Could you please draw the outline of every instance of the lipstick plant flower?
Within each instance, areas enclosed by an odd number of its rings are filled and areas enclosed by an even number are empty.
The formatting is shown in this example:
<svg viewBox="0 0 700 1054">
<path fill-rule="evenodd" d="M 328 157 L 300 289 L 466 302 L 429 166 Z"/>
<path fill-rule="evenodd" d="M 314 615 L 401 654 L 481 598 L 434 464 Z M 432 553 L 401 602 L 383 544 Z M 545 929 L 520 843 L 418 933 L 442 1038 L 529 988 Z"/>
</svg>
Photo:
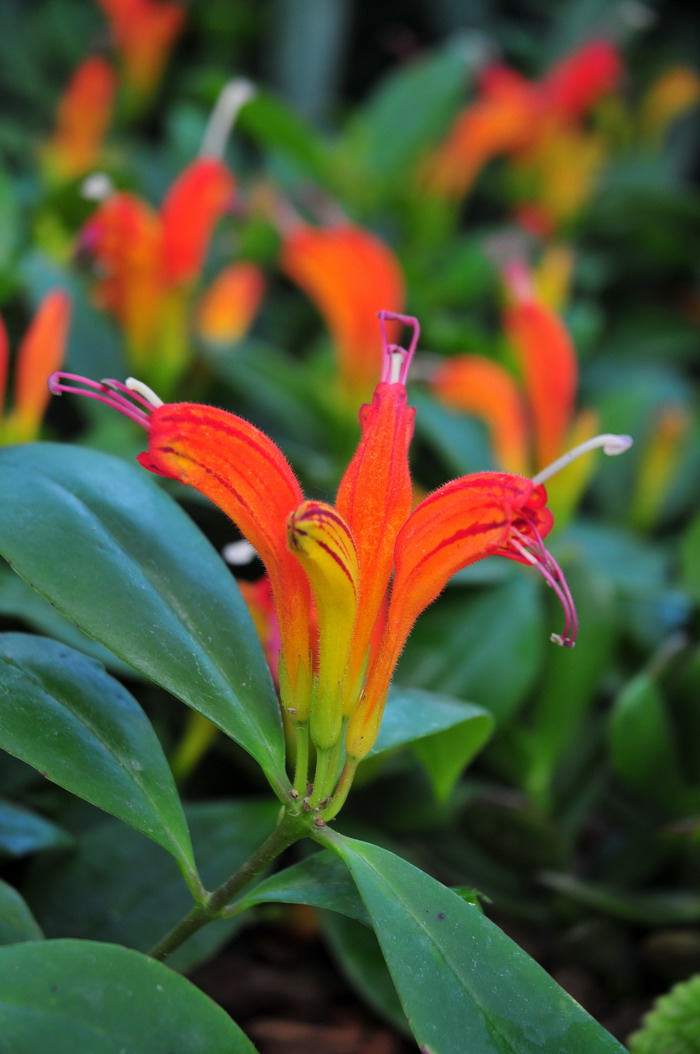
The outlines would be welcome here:
<svg viewBox="0 0 700 1054">
<path fill-rule="evenodd" d="M 284 233 L 280 269 L 311 298 L 323 317 L 331 334 L 338 363 L 339 383 L 343 399 L 354 408 L 359 400 L 370 398 L 381 372 L 381 350 L 373 320 L 380 308 L 396 313 L 402 311 L 405 297 L 403 272 L 395 255 L 378 237 L 360 227 L 346 223 L 320 228 L 299 223 L 290 225 Z"/>
<path fill-rule="evenodd" d="M 4 444 L 26 442 L 36 438 L 49 400 L 47 382 L 49 375 L 59 368 L 63 360 L 71 307 L 69 297 L 62 290 L 54 290 L 45 296 L 19 346 L 14 363 L 13 398 L 6 414 L 2 413 L 10 362 L 9 342 L 4 324 L 0 318 L 0 442 Z"/>
<path fill-rule="evenodd" d="M 122 65 L 127 106 L 134 109 L 140 108 L 148 101 L 158 86 L 170 52 L 185 24 L 185 8 L 181 4 L 167 0 L 98 0 L 109 22 L 112 38 Z"/>
<path fill-rule="evenodd" d="M 617 51 L 609 42 L 594 40 L 557 64 L 539 82 L 532 82 L 504 66 L 491 66 L 483 73 L 477 99 L 459 114 L 446 138 L 426 164 L 424 175 L 428 188 L 438 195 L 457 200 L 467 194 L 485 165 L 495 157 L 508 157 L 517 186 L 518 209 L 526 226 L 534 227 L 538 233 L 550 233 L 573 216 L 585 200 L 606 154 L 603 139 L 585 127 L 585 117 L 601 99 L 612 92 L 621 77 L 621 63 Z"/>
<path fill-rule="evenodd" d="M 159 211 L 129 192 L 117 191 L 100 204 L 79 233 L 77 251 L 80 259 L 91 265 L 93 273 L 94 301 L 117 320 L 124 332 L 130 364 L 151 382 L 168 392 L 189 363 L 189 311 L 214 227 L 233 203 L 235 182 L 225 163 L 214 157 L 202 157 L 189 165 L 172 184 Z"/>
<path fill-rule="evenodd" d="M 262 431 L 238 416 L 215 407 L 189 403 L 164 403 L 139 381 L 93 380 L 57 372 L 49 381 L 53 393 L 74 392 L 106 403 L 145 428 L 149 448 L 137 459 L 147 470 L 193 487 L 221 507 L 261 557 L 267 573 L 279 629 L 278 677 L 281 705 L 295 732 L 296 752 L 292 799 L 301 799 L 321 824 L 334 817 L 343 805 L 356 770 L 376 742 L 393 671 L 418 615 L 437 598 L 453 573 L 487 556 L 499 555 L 536 568 L 561 602 L 565 624 L 551 640 L 572 648 L 578 631 L 575 606 L 562 571 L 543 543 L 552 526 L 544 480 L 583 451 L 574 451 L 531 478 L 507 472 L 481 472 L 450 481 L 413 508 L 408 455 L 415 415 L 407 403 L 406 380 L 419 335 L 417 320 L 391 312 L 380 312 L 384 368 L 371 400 L 360 412 L 361 437 L 332 504 L 305 497 L 283 453 Z M 586 450 L 598 446 L 617 454 L 629 446 L 629 437 L 599 436 L 584 445 Z M 388 322 L 407 324 L 412 334 L 407 350 L 390 341 L 386 328 Z M 311 746 L 315 751 L 315 772 L 311 775 Z"/>
<path fill-rule="evenodd" d="M 83 61 L 74 73 L 60 100 L 57 108 L 55 129 L 51 138 L 43 147 L 42 157 L 48 176 L 58 181 L 76 179 L 85 175 L 98 164 L 101 156 L 104 137 L 111 120 L 116 85 L 114 72 L 108 62 L 100 56 L 94 56 Z"/>
</svg>

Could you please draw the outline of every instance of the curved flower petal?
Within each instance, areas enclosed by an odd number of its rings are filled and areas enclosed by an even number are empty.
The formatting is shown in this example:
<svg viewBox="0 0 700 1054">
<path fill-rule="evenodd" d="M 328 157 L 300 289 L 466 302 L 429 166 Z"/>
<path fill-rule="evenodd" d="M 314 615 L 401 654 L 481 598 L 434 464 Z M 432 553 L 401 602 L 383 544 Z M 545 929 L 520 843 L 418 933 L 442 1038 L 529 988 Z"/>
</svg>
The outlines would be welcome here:
<svg viewBox="0 0 700 1054">
<path fill-rule="evenodd" d="M 395 577 L 381 645 L 370 666 L 364 693 L 349 723 L 346 738 L 348 756 L 357 759 L 364 757 L 374 743 L 380 724 L 384 703 L 394 668 L 416 618 L 439 594 L 454 573 L 488 555 L 505 555 L 524 562 L 536 562 L 535 558 L 528 560 L 525 544 L 518 542 L 519 548 L 512 548 L 510 538 L 512 530 L 539 541 L 551 528 L 552 519 L 545 507 L 546 493 L 543 486 L 535 487 L 531 480 L 503 473 L 479 473 L 454 480 L 427 497 L 413 512 L 398 536 L 395 551 Z"/>
<path fill-rule="evenodd" d="M 504 469 L 519 474 L 527 473 L 529 447 L 528 428 L 518 388 L 512 375 L 498 363 L 480 355 L 461 355 L 450 358 L 440 365 L 431 380 L 431 386 L 436 395 L 449 407 L 481 417 L 487 425 L 498 463 Z"/>
<path fill-rule="evenodd" d="M 292 699 L 285 693 L 285 705 L 303 708 L 310 683 L 309 615 L 310 607 L 309 585 L 304 571 L 286 545 L 287 518 L 304 501 L 301 489 L 287 461 L 272 440 L 250 423 L 226 411 L 197 404 L 182 403 L 164 405 L 153 410 L 149 423 L 149 449 L 138 458 L 142 465 L 152 471 L 190 485 L 209 498 L 231 518 L 261 557 L 269 576 L 278 616 L 283 649 L 284 673 L 280 668 L 280 684 L 289 690 Z"/>
<path fill-rule="evenodd" d="M 541 87 L 551 107 L 562 116 L 570 120 L 578 121 L 603 96 L 615 88 L 621 77 L 622 67 L 619 53 L 612 43 L 599 39 L 585 45 L 553 67 L 542 82 Z"/>
</svg>

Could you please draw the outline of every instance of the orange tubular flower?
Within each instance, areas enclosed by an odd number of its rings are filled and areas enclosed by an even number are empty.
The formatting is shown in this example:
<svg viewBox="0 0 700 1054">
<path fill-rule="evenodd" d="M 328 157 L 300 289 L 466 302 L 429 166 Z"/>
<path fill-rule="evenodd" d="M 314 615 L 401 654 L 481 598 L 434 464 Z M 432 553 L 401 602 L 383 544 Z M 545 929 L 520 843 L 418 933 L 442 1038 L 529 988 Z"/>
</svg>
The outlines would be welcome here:
<svg viewBox="0 0 700 1054">
<path fill-rule="evenodd" d="M 56 119 L 56 128 L 52 138 L 45 146 L 43 153 L 49 173 L 59 179 L 74 179 L 86 174 L 99 160 L 103 140 L 111 119 L 115 90 L 115 76 L 109 64 L 101 57 L 93 57 L 84 61 L 75 72 L 59 103 Z"/>
<path fill-rule="evenodd" d="M 436 370 L 431 384 L 436 395 L 449 406 L 482 417 L 488 426 L 498 463 L 509 471 L 526 474 L 531 463 L 540 470 L 563 450 L 571 428 L 578 373 L 576 353 L 569 335 L 561 319 L 537 294 L 526 266 L 517 260 L 504 267 L 503 276 L 509 300 L 504 313 L 504 328 L 516 357 L 522 377 L 522 392 L 512 374 L 498 363 L 479 355 L 461 355 L 450 358 Z"/>
<path fill-rule="evenodd" d="M 95 381 L 58 373 L 49 382 L 54 393 L 75 392 L 106 402 L 143 426 L 149 434 L 148 451 L 138 458 L 147 469 L 193 486 L 226 511 L 259 554 L 267 571 L 280 630 L 280 694 L 297 734 L 295 797 L 306 794 L 310 738 L 316 748 L 316 772 L 307 806 L 318 811 L 319 821 L 335 816 L 345 800 L 357 765 L 374 744 L 393 670 L 415 619 L 438 595 L 454 572 L 484 557 L 498 554 L 538 568 L 566 611 L 563 632 L 552 637 L 557 643 L 572 647 L 576 633 L 576 612 L 564 576 L 542 541 L 553 525 L 542 480 L 560 467 L 559 462 L 533 479 L 492 471 L 464 477 L 441 487 L 410 513 L 411 489 L 407 453 L 413 427 L 413 411 L 407 408 L 405 382 L 418 336 L 417 320 L 382 311 L 384 367 L 371 404 L 361 410 L 362 437 L 340 486 L 335 506 L 305 499 L 281 451 L 253 425 L 226 411 L 194 404 L 164 404 L 140 382 Z M 408 324 L 414 332 L 408 351 L 388 341 L 387 322 Z M 608 453 L 621 453 L 630 443 L 629 437 L 605 436 L 585 444 L 583 449 L 604 445 Z M 336 779 L 344 749 L 346 766 Z M 317 641 L 311 640 L 311 626 L 317 628 Z M 562 463 L 583 452 L 574 450 Z"/>
<path fill-rule="evenodd" d="M 577 210 L 589 192 L 603 158 L 604 146 L 599 137 L 585 132 L 582 122 L 592 107 L 618 84 L 622 68 L 616 48 L 603 40 L 586 45 L 557 65 L 540 82 L 530 82 L 511 70 L 498 66 L 486 70 L 481 79 L 477 100 L 461 112 L 443 142 L 424 166 L 423 177 L 429 190 L 455 200 L 466 194 L 485 165 L 498 155 L 511 157 L 526 186 L 531 185 L 531 200 L 519 203 L 519 209 L 532 231 L 550 233 Z"/>
<path fill-rule="evenodd" d="M 215 224 L 232 204 L 235 185 L 232 175 L 221 161 L 213 158 L 201 158 L 189 165 L 172 185 L 159 214 L 133 194 L 118 191 L 101 204 L 82 229 L 78 243 L 79 256 L 95 263 L 95 297 L 99 305 L 112 314 L 124 329 L 129 353 L 135 366 L 146 372 L 154 372 L 159 382 L 169 387 L 185 366 L 187 351 L 187 309 L 192 287 L 202 267 Z"/>
<path fill-rule="evenodd" d="M 241 262 L 229 266 L 220 273 L 205 293 L 199 305 L 197 327 L 200 337 L 213 344 L 229 344 L 240 340 L 247 332 L 258 310 L 265 288 L 265 278 L 260 268 L 250 262 Z"/>
<path fill-rule="evenodd" d="M 36 438 L 49 398 L 47 379 L 61 364 L 63 360 L 71 306 L 68 296 L 62 290 L 54 290 L 47 295 L 39 307 L 18 349 L 15 369 L 13 405 L 6 419 L 0 422 L 0 436 L 4 443 L 26 442 Z M 8 369 L 9 347 L 4 325 L 0 318 L 0 411 L 3 404 Z"/>
<path fill-rule="evenodd" d="M 351 403 L 370 397 L 381 370 L 381 351 L 373 319 L 383 306 L 390 312 L 401 312 L 404 300 L 404 283 L 400 265 L 391 250 L 375 236 L 358 227 L 346 225 L 322 229 L 300 225 L 292 228 L 285 236 L 280 265 L 283 272 L 304 290 L 317 306 L 331 333 L 338 358 L 341 388 Z"/>
<path fill-rule="evenodd" d="M 170 51 L 184 25 L 185 13 L 184 7 L 178 3 L 162 2 L 155 0 L 98 0 L 109 21 L 114 43 L 122 61 L 129 95 L 136 103 L 147 100 L 159 82 Z"/>
</svg>

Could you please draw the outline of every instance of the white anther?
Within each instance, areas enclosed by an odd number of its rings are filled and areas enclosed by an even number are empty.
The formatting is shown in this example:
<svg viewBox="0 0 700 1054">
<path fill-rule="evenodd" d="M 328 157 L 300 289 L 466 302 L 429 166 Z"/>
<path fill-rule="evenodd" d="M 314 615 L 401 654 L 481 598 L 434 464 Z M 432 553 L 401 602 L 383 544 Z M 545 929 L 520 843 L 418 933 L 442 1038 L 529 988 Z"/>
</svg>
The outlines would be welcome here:
<svg viewBox="0 0 700 1054">
<path fill-rule="evenodd" d="M 137 393 L 144 397 L 150 404 L 157 408 L 163 405 L 163 400 L 158 397 L 149 386 L 135 378 L 130 377 L 125 380 L 125 385 L 128 389 Z"/>
<path fill-rule="evenodd" d="M 203 136 L 199 153 L 200 157 L 222 159 L 228 138 L 240 111 L 257 93 L 256 85 L 244 78 L 237 78 L 228 82 L 222 90 L 213 109 Z"/>
<path fill-rule="evenodd" d="M 630 435 L 601 434 L 577 446 L 563 455 L 532 478 L 533 484 L 538 485 L 551 477 L 579 457 L 595 449 L 602 448 L 605 455 L 616 456 L 626 451 L 632 446 L 633 440 Z"/>
</svg>

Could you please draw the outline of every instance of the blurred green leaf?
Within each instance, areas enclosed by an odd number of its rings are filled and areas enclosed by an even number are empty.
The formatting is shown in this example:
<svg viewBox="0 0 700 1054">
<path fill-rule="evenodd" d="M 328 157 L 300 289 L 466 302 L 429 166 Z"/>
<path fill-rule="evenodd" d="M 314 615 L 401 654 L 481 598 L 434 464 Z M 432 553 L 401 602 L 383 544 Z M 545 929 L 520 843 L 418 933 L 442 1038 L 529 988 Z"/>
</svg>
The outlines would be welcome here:
<svg viewBox="0 0 700 1054">
<path fill-rule="evenodd" d="M 76 940 L 58 940 L 24 943 L 0 948 L 0 1014 L 4 1025 L 0 1044 L 8 1054 L 32 1054 L 50 1050 L 54 1054 L 116 1054 L 127 1051 L 131 1054 L 255 1054 L 255 1048 L 225 1012 L 192 984 L 160 963 L 128 948 Z"/>
<path fill-rule="evenodd" d="M 408 744 L 428 772 L 437 799 L 444 800 L 448 797 L 461 772 L 485 744 L 493 731 L 493 716 L 481 707 L 439 694 L 398 686 L 390 690 L 377 741 L 367 757 L 371 757 Z"/>
<path fill-rule="evenodd" d="M 410 1029 L 376 937 L 371 929 L 337 913 L 325 912 L 322 921 L 323 931 L 339 967 L 362 998 L 376 1011 L 402 1033 L 410 1035 Z"/>
<path fill-rule="evenodd" d="M 0 798 L 0 856 L 20 857 L 44 850 L 68 846 L 72 841 L 71 836 L 63 829 L 28 808 Z"/>
<path fill-rule="evenodd" d="M 539 584 L 531 570 L 523 568 L 511 580 L 477 594 L 453 590 L 421 616 L 399 665 L 398 681 L 458 697 L 473 699 L 492 713 L 498 724 L 508 719 L 523 702 L 538 673 L 547 641 L 547 634 L 538 595 Z"/>
<path fill-rule="evenodd" d="M 613 917 L 644 926 L 673 926 L 697 923 L 700 919 L 700 897 L 697 893 L 683 890 L 667 890 L 649 889 L 641 891 L 598 882 L 584 881 L 572 875 L 545 872 L 539 877 L 544 885 L 580 904 Z"/>
<path fill-rule="evenodd" d="M 692 595 L 696 602 L 700 604 L 700 515 L 697 515 L 686 529 L 681 542 L 681 566 L 684 585 Z"/>
<path fill-rule="evenodd" d="M 262 90 L 243 108 L 238 119 L 238 127 L 267 150 L 280 153 L 297 164 L 302 174 L 324 183 L 327 179 L 327 149 L 318 135 L 292 110 L 279 98 Z"/>
</svg>

